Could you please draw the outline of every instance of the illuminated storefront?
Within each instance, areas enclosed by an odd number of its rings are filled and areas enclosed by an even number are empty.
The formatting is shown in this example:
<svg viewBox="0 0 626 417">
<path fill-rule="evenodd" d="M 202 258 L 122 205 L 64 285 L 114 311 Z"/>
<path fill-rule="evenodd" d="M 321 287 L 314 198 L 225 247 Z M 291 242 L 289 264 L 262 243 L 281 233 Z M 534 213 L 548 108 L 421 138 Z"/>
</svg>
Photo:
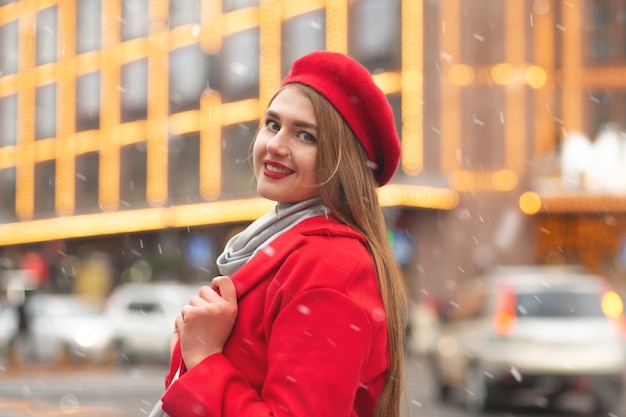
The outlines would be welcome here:
<svg viewBox="0 0 626 417">
<path fill-rule="evenodd" d="M 553 242 L 536 239 L 549 200 L 575 212 L 578 202 L 590 202 L 589 193 L 563 199 L 555 190 L 536 189 L 536 178 L 560 176 L 557 160 L 564 132 L 580 131 L 593 136 L 600 123 L 626 121 L 626 73 L 623 43 L 625 26 L 615 21 L 626 12 L 623 2 L 580 0 L 230 0 L 0 0 L 0 248 L 7 251 L 64 241 L 72 253 L 75 243 L 106 241 L 106 250 L 124 253 L 123 269 L 149 247 L 158 255 L 168 251 L 162 238 L 174 241 L 172 252 L 185 246 L 186 234 L 201 233 L 222 237 L 255 218 L 273 206 L 255 197 L 252 172 L 247 156 L 261 114 L 292 60 L 314 48 L 350 53 L 370 70 L 393 106 L 403 146 L 402 164 L 391 184 L 381 189 L 380 198 L 394 222 L 409 212 L 411 220 L 402 224 L 414 238 L 414 257 L 408 271 L 415 279 L 414 291 L 439 289 L 494 262 L 513 263 L 547 260 Z M 562 225 L 567 220 L 557 215 L 549 221 Z M 607 195 L 608 202 L 622 198 Z"/>
</svg>

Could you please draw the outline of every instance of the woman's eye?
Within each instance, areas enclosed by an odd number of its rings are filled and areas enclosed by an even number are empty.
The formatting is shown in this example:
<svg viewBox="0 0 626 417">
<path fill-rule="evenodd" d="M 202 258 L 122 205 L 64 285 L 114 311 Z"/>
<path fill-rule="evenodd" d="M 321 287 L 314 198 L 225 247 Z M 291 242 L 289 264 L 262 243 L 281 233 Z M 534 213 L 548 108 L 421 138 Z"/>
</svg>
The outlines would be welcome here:
<svg viewBox="0 0 626 417">
<path fill-rule="evenodd" d="M 276 131 L 280 130 L 280 128 L 279 124 L 274 121 L 270 120 L 267 120 L 265 123 L 266 126 L 270 129 L 274 131 Z"/>
<path fill-rule="evenodd" d="M 299 138 L 305 142 L 314 143 L 317 141 L 316 137 L 306 132 L 300 132 L 298 135 Z"/>
</svg>

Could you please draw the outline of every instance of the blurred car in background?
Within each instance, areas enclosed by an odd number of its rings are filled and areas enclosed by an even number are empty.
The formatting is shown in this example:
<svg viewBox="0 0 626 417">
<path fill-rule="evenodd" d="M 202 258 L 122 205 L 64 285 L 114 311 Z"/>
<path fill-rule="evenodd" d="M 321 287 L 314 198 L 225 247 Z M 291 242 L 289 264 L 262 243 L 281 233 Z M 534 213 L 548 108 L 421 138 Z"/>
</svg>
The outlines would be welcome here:
<svg viewBox="0 0 626 417">
<path fill-rule="evenodd" d="M 12 343 L 14 343 L 18 335 L 19 327 L 19 318 L 17 309 L 9 304 L 7 300 L 3 299 L 0 299 L 0 361 L 4 362 L 8 359 L 7 356 Z"/>
<path fill-rule="evenodd" d="M 101 309 L 86 300 L 74 295 L 42 294 L 35 294 L 30 297 L 26 307 L 26 314 L 28 322 L 28 342 L 22 355 L 25 360 L 33 360 L 39 363 L 70 363 L 75 364 L 88 362 L 101 364 L 112 360 L 114 347 L 111 328 Z"/>
<path fill-rule="evenodd" d="M 445 316 L 434 357 L 434 374 L 438 394 L 441 400 L 460 399 L 469 410 L 481 412 L 495 405 L 506 405 L 525 400 L 546 408 L 557 408 L 561 394 L 575 392 L 589 399 L 590 411 L 605 415 L 613 409 L 622 394 L 626 357 L 623 305 L 620 296 L 602 279 L 575 268 L 563 267 L 521 267 L 497 267 L 485 275 L 471 280 L 459 286 L 456 299 L 452 300 Z"/>
<path fill-rule="evenodd" d="M 120 364 L 129 364 L 134 362 L 149 361 L 168 362 L 170 357 L 170 342 L 174 327 L 175 319 L 184 305 L 188 303 L 191 297 L 198 294 L 201 285 L 190 285 L 177 282 L 154 282 L 152 283 L 129 283 L 118 286 L 109 297 L 106 304 L 106 315 L 111 321 Z"/>
<path fill-rule="evenodd" d="M 428 357 L 433 354 L 439 339 L 440 331 L 439 308 L 435 299 L 431 298 L 423 297 L 424 299 L 410 305 L 409 314 L 409 327 L 406 339 L 407 346 L 407 352 L 418 357 Z"/>
</svg>

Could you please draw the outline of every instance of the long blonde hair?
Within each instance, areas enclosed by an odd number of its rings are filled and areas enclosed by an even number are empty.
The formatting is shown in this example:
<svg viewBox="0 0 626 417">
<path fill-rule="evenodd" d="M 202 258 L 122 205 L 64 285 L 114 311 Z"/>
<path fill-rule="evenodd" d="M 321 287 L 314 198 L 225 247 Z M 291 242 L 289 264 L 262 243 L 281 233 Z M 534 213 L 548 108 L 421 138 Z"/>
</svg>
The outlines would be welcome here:
<svg viewBox="0 0 626 417">
<path fill-rule="evenodd" d="M 383 214 L 378 201 L 376 190 L 378 185 L 370 168 L 366 153 L 342 117 L 326 99 L 310 87 L 300 84 L 288 84 L 286 88 L 292 87 L 306 95 L 311 101 L 316 112 L 318 131 L 317 173 L 323 200 L 337 219 L 361 232 L 365 237 L 377 271 L 379 286 L 386 313 L 389 355 L 389 367 L 385 385 L 377 404 L 374 417 L 400 417 L 400 400 L 404 392 L 404 338 L 407 319 L 407 300 L 403 278 L 397 264 L 388 238 Z"/>
</svg>

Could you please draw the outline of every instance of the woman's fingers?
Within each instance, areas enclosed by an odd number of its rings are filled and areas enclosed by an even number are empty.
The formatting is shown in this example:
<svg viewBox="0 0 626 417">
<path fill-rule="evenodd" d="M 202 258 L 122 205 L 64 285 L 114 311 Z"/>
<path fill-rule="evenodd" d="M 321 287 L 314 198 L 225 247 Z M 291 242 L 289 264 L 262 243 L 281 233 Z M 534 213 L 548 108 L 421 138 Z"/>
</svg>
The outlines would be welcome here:
<svg viewBox="0 0 626 417">
<path fill-rule="evenodd" d="M 203 286 L 200 290 L 198 295 L 191 298 L 188 304 L 181 309 L 180 319 L 177 323 L 180 333 L 181 350 L 185 364 L 190 369 L 209 355 L 222 352 L 224 345 L 230 334 L 234 325 L 238 310 L 235 286 L 229 277 L 217 277 L 213 282 L 211 287 Z"/>
<path fill-rule="evenodd" d="M 229 302 L 237 302 L 236 288 L 231 278 L 227 276 L 220 276 L 213 279 L 211 283 L 211 288 L 215 291 L 219 291 L 219 293 L 223 299 Z"/>
</svg>

